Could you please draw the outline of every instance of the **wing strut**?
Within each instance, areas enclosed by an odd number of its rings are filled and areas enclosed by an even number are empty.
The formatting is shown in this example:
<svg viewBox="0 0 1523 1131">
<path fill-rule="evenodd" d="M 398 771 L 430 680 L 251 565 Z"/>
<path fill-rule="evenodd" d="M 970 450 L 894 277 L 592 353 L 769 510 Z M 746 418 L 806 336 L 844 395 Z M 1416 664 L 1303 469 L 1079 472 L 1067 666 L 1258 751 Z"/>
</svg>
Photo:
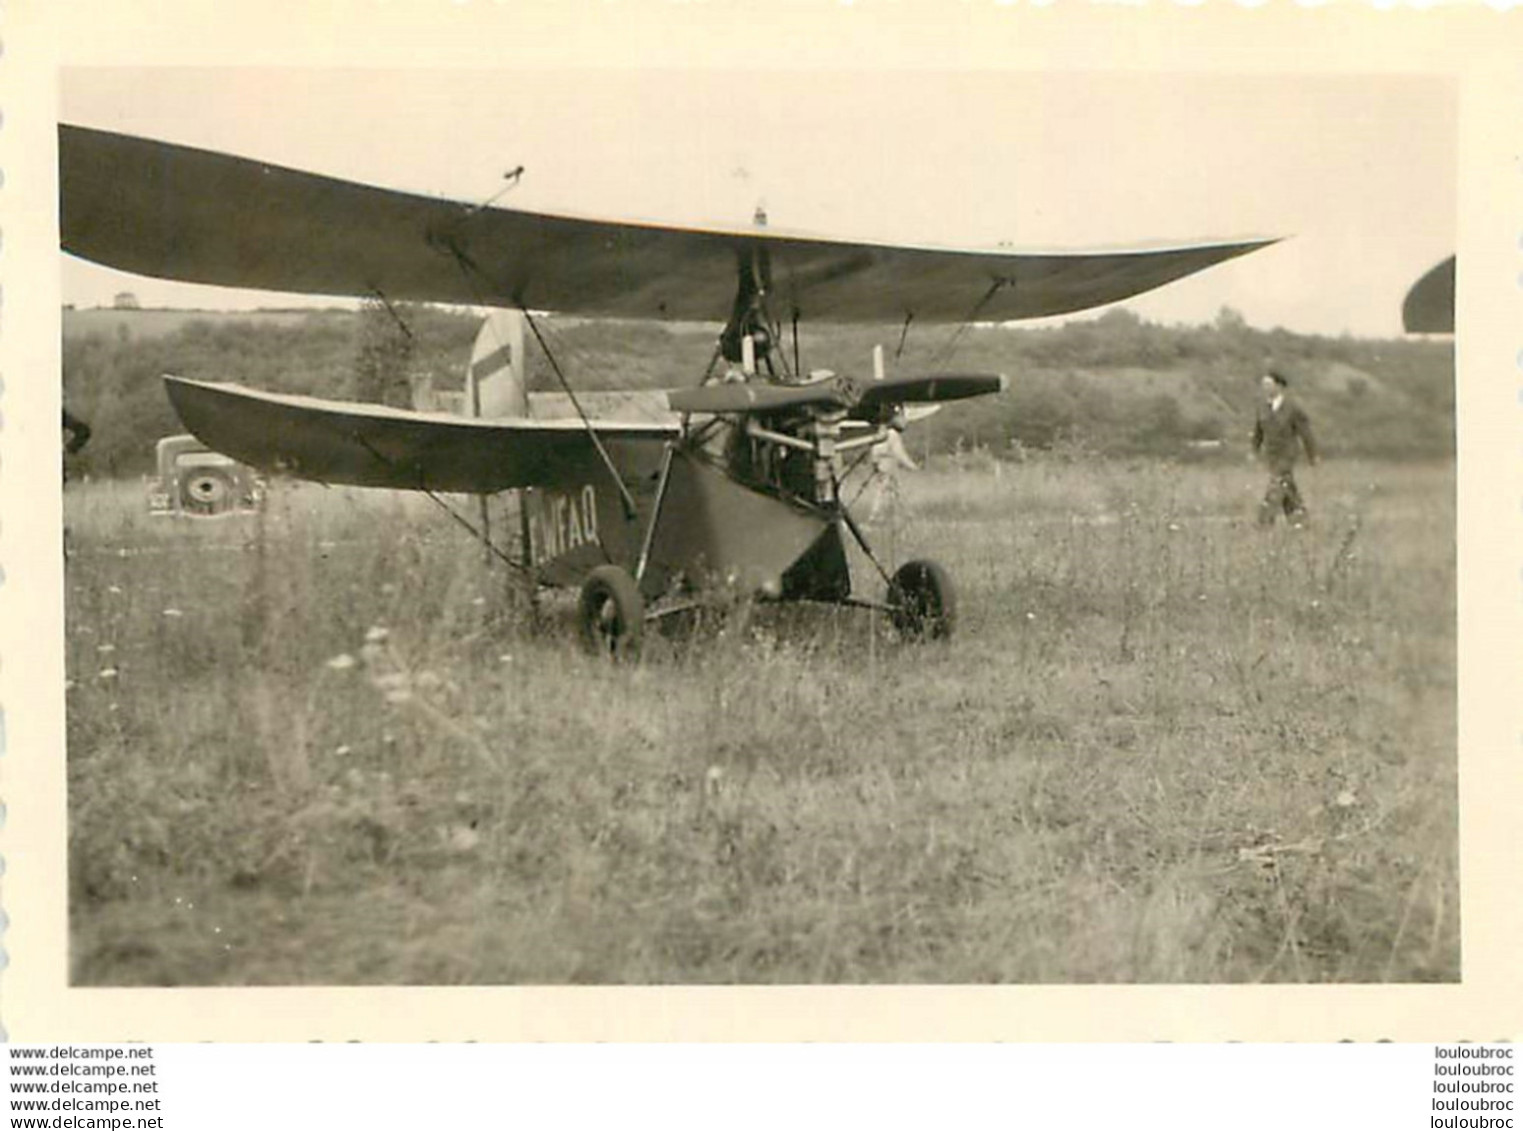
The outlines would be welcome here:
<svg viewBox="0 0 1523 1131">
<path fill-rule="evenodd" d="M 773 358 L 773 346 L 782 346 L 782 323 L 772 316 L 768 301 L 772 288 L 771 252 L 764 246 L 748 246 L 737 249 L 737 291 L 730 316 L 720 335 L 720 351 L 725 360 L 733 364 L 741 364 L 745 356 L 743 340 L 750 337 L 756 366 L 765 365 L 768 376 L 776 380 L 778 375 Z M 796 305 L 793 312 L 795 372 L 789 372 L 787 353 L 781 350 L 776 354 L 782 365 L 782 380 L 788 384 L 798 379 L 797 334 L 798 311 Z"/>
<path fill-rule="evenodd" d="M 478 529 L 457 512 L 434 491 L 420 481 L 416 489 L 420 491 L 486 547 L 489 552 L 504 562 L 510 567 L 527 575 L 532 575 L 528 567 L 514 560 L 491 541 L 489 534 Z M 372 445 L 367 438 L 356 433 L 353 437 L 380 462 L 394 468 L 395 463 Z"/>
<path fill-rule="evenodd" d="M 594 447 L 619 492 L 626 518 L 633 521 L 638 513 L 636 503 L 580 403 L 541 331 L 537 322 L 522 300 L 518 299 L 516 304 L 541 347 Z M 473 272 L 480 274 L 480 270 L 452 237 L 445 236 L 435 241 L 452 255 L 468 285 L 479 294 Z M 478 305 L 492 305 L 483 301 Z"/>
<path fill-rule="evenodd" d="M 372 287 L 371 292 L 382 304 L 404 334 L 411 342 L 416 340 L 413 332 L 386 294 L 380 288 Z"/>
<path fill-rule="evenodd" d="M 913 311 L 906 311 L 904 322 L 901 331 L 900 339 L 896 350 L 895 357 L 896 361 L 902 358 L 902 357 L 911 323 L 913 319 Z"/>
<path fill-rule="evenodd" d="M 555 374 L 588 434 L 591 441 L 619 491 L 627 519 L 632 520 L 636 517 L 637 509 L 633 498 L 603 445 L 548 344 L 545 340 L 535 319 L 530 311 L 520 304 L 519 308 L 536 339 L 545 353 Z"/>
<path fill-rule="evenodd" d="M 936 359 L 936 364 L 944 364 L 948 361 L 967 328 L 1002 288 L 1014 281 L 1005 277 L 996 277 L 988 289 L 964 318 L 960 322 L 957 328 Z M 907 333 L 909 322 L 907 317 L 904 329 Z"/>
</svg>

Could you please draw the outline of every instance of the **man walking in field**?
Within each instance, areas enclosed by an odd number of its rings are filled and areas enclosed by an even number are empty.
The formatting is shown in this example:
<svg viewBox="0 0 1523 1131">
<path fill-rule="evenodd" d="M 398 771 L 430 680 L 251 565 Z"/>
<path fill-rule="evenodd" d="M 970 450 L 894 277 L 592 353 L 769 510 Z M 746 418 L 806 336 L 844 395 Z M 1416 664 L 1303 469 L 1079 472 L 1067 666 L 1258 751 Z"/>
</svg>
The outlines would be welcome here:
<svg viewBox="0 0 1523 1131">
<path fill-rule="evenodd" d="M 1263 526 L 1273 525 L 1281 511 L 1298 528 L 1306 521 L 1306 509 L 1294 477 L 1294 468 L 1303 446 L 1311 466 L 1317 463 L 1318 455 L 1309 420 L 1305 412 L 1288 396 L 1288 381 L 1282 374 L 1271 370 L 1261 380 L 1264 398 L 1259 406 L 1253 436 L 1254 452 L 1260 454 L 1270 473 L 1269 485 L 1259 510 L 1258 521 Z"/>
<path fill-rule="evenodd" d="M 918 466 L 909 455 L 897 430 L 889 430 L 883 439 L 873 446 L 871 454 L 875 478 L 877 482 L 877 492 L 866 521 L 874 522 L 886 501 L 889 505 L 891 516 L 896 516 L 900 499 L 899 470 L 918 470 Z"/>
</svg>

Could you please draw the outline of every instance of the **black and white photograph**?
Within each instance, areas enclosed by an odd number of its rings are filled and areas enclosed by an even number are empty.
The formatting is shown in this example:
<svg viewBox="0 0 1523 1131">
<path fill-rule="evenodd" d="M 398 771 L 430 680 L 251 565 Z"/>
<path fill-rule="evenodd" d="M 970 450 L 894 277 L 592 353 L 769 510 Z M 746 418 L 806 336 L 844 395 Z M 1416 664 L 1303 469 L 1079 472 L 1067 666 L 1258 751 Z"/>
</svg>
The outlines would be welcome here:
<svg viewBox="0 0 1523 1131">
<path fill-rule="evenodd" d="M 1458 67 L 1462 36 L 1370 38 L 1364 55 L 1314 35 L 1348 14 L 1117 12 L 1102 22 L 1135 29 L 1135 56 L 1029 12 L 1009 19 L 1043 41 L 961 54 L 936 36 L 875 37 L 882 54 L 773 53 L 764 19 L 682 51 L 646 30 L 581 51 L 543 26 L 489 50 L 462 30 L 513 25 L 504 7 L 406 47 L 402 18 L 378 12 L 390 49 L 345 45 L 313 14 L 288 38 L 244 12 L 222 42 L 140 50 L 90 34 L 36 73 L 53 104 L 0 130 L 32 139 L 54 211 L 4 245 L 34 252 L 48 283 L 5 307 L 37 347 L 5 364 L 5 397 L 26 386 L 27 471 L 46 521 L 37 568 L 6 558 L 7 640 L 35 642 L 35 663 L 3 658 L 8 754 L 47 732 L 46 804 L 9 812 L 49 868 L 46 937 L 12 929 L 70 1015 L 131 1036 L 232 1034 L 263 1017 L 280 1039 L 546 1037 L 590 1016 L 589 1037 L 773 1034 L 1237 1039 L 1279 1019 L 1297 1039 L 1383 1038 L 1421 1001 L 1471 1000 L 1500 952 L 1488 920 L 1509 851 L 1470 847 L 1506 823 L 1507 704 L 1504 584 L 1516 582 L 1516 468 L 1499 457 L 1522 384 L 1504 332 L 1520 266 L 1476 244 L 1496 225 L 1474 185 L 1499 143 L 1477 116 L 1502 72 Z"/>
<path fill-rule="evenodd" d="M 928 74 L 893 91 L 840 75 L 725 74 L 79 69 L 61 75 L 59 140 L 66 558 L 70 971 L 77 985 L 1432 982 L 1461 977 L 1456 850 L 1454 395 L 1455 88 L 1441 79 Z"/>
</svg>

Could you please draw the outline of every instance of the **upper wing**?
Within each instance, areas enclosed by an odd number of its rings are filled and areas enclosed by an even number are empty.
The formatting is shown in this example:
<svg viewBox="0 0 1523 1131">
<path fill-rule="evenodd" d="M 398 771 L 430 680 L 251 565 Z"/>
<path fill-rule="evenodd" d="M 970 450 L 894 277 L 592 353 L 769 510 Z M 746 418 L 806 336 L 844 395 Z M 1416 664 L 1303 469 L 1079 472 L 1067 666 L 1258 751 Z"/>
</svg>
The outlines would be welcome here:
<svg viewBox="0 0 1523 1131">
<path fill-rule="evenodd" d="M 399 411 L 383 407 L 259 392 L 234 385 L 212 384 L 166 376 L 166 387 L 173 406 L 189 431 L 211 448 L 257 468 L 280 471 L 326 483 L 485 494 L 513 487 L 559 485 L 585 466 L 593 447 L 587 426 L 576 420 L 481 419 Z M 591 425 L 626 479 L 643 473 L 652 462 L 653 443 L 677 436 L 677 426 L 596 421 Z"/>
<path fill-rule="evenodd" d="M 1076 253 L 1037 253 L 908 246 L 819 238 L 770 230 L 697 229 L 486 208 L 348 182 L 223 154 L 64 124 L 60 129 L 61 233 L 65 251 L 129 272 L 190 282 L 334 295 L 382 294 L 391 299 L 521 307 L 595 316 L 719 321 L 731 311 L 738 259 L 759 248 L 767 253 L 775 308 L 808 319 L 839 322 L 914 319 L 922 321 L 1007 320 L 1067 313 L 1124 299 L 1274 242 L 1258 238 L 1179 247 Z"/>
<path fill-rule="evenodd" d="M 1409 333 L 1453 333 L 1455 328 L 1456 256 L 1450 256 L 1426 272 L 1411 288 L 1405 298 L 1402 313 L 1404 330 Z"/>
</svg>

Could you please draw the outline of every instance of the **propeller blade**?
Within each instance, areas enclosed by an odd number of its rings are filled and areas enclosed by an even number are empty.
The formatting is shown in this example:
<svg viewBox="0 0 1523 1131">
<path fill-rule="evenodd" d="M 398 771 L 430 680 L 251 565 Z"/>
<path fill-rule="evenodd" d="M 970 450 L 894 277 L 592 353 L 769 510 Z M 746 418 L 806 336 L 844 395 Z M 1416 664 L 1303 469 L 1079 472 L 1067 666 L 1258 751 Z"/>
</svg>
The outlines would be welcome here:
<svg viewBox="0 0 1523 1131">
<path fill-rule="evenodd" d="M 935 403 L 1005 392 L 1010 384 L 1004 374 L 949 374 L 897 375 L 868 383 L 862 388 L 856 407 L 872 409 L 885 405 L 916 403 Z"/>
<path fill-rule="evenodd" d="M 817 406 L 845 409 L 853 406 L 859 393 L 857 384 L 841 377 L 833 377 L 826 380 L 806 385 L 781 385 L 761 383 L 739 383 L 717 384 L 667 392 L 668 402 L 672 410 L 683 413 L 732 414 L 769 413 L 798 407 Z"/>
<path fill-rule="evenodd" d="M 672 391 L 667 394 L 669 406 L 678 413 L 759 414 L 815 406 L 871 413 L 887 406 L 912 403 L 936 403 L 1002 392 L 1009 386 L 1003 374 L 932 374 L 888 377 L 877 381 L 859 381 L 839 374 L 805 385 L 782 385 L 759 383 L 716 384 L 692 389 Z"/>
</svg>

